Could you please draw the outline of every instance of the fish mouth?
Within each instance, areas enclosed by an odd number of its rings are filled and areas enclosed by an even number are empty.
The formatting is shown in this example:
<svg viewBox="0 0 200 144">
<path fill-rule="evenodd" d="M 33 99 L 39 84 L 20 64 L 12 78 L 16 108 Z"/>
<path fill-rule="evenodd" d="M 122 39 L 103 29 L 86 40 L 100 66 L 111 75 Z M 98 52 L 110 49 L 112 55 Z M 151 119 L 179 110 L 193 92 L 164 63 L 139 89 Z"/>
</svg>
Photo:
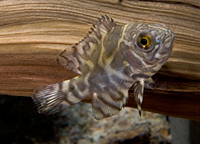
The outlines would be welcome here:
<svg viewBox="0 0 200 144">
<path fill-rule="evenodd" d="M 166 32 L 165 39 L 171 39 L 171 42 L 172 44 L 175 38 L 175 33 L 174 33 L 170 30 L 169 30 Z"/>
<path fill-rule="evenodd" d="M 163 41 L 163 46 L 162 51 L 163 49 L 166 53 L 166 49 L 167 51 L 172 50 L 173 45 L 175 38 L 175 34 L 170 30 L 168 30 L 165 34 Z"/>
<path fill-rule="evenodd" d="M 151 65 L 150 67 L 154 66 L 154 64 L 158 64 L 163 65 L 167 60 L 170 56 L 172 51 L 173 45 L 175 38 L 175 34 L 170 30 L 166 30 L 162 36 L 162 41 L 160 43 L 160 48 L 156 49 L 158 50 L 153 51 L 151 57 L 146 58 L 148 59 L 143 60 L 150 65 Z"/>
<path fill-rule="evenodd" d="M 165 63 L 170 56 L 172 51 L 173 46 L 175 38 L 175 32 L 174 34 L 171 30 L 167 30 L 163 38 L 162 45 L 162 46 L 158 53 L 159 53 L 160 57 L 159 56 L 160 62 L 161 63 Z"/>
</svg>

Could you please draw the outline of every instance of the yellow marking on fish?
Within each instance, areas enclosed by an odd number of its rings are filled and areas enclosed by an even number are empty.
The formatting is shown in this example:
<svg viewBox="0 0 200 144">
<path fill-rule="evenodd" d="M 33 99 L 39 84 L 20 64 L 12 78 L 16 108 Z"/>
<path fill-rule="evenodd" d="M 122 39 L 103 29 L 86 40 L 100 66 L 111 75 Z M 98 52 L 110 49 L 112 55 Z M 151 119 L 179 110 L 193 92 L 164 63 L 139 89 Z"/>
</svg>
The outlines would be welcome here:
<svg viewBox="0 0 200 144">
<path fill-rule="evenodd" d="M 71 79 L 56 84 L 39 87 L 34 92 L 32 97 L 40 113 L 53 114 L 62 110 L 92 95 L 93 95 L 92 104 L 93 114 L 96 119 L 100 119 L 110 117 L 119 112 L 125 105 L 128 98 L 128 92 L 131 87 L 133 88 L 135 100 L 137 106 L 140 114 L 141 114 L 141 104 L 143 100 L 143 95 L 144 87 L 154 89 L 154 82 L 151 77 L 153 75 L 165 64 L 171 53 L 175 36 L 173 32 L 164 24 L 156 24 L 132 23 L 117 27 L 113 19 L 103 15 L 95 24 L 87 36 L 78 43 L 60 53 L 57 58 L 58 63 L 70 70 L 74 71 L 80 75 Z"/>
<path fill-rule="evenodd" d="M 91 60 L 87 60 L 86 62 L 90 69 L 93 69 L 94 65 L 94 64 Z"/>
<path fill-rule="evenodd" d="M 98 64 L 103 67 L 104 66 L 103 59 L 103 55 L 105 51 L 105 48 L 103 44 L 105 44 L 103 42 L 105 38 L 106 35 L 102 35 L 101 44 L 101 48 L 98 60 Z"/>
</svg>

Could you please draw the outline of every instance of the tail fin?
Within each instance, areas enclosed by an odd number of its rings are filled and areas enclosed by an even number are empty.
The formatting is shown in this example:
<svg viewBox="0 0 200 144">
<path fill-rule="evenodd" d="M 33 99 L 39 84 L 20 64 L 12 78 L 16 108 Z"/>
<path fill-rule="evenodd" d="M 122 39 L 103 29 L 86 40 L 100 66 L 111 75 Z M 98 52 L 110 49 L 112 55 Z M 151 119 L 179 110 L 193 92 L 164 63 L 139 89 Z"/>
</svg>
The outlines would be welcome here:
<svg viewBox="0 0 200 144">
<path fill-rule="evenodd" d="M 33 100 L 37 106 L 39 114 L 40 113 L 49 114 L 53 114 L 58 112 L 70 106 L 79 102 L 87 97 L 89 95 L 80 96 L 82 95 L 78 93 L 80 92 L 76 89 L 76 87 L 73 83 L 74 78 L 73 80 L 68 80 L 58 83 L 51 85 L 43 86 L 36 89 L 33 94 L 32 97 Z"/>
</svg>

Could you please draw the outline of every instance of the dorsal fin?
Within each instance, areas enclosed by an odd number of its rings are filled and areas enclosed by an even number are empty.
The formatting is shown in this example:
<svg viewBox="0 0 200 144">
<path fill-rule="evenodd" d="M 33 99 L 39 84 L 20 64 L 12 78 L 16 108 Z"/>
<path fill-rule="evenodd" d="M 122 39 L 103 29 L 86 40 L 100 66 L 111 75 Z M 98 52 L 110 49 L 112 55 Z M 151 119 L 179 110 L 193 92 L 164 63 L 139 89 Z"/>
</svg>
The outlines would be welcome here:
<svg viewBox="0 0 200 144">
<path fill-rule="evenodd" d="M 58 54 L 57 59 L 57 63 L 63 66 L 68 69 L 73 71 L 79 74 L 81 74 L 83 65 L 87 64 L 87 60 L 91 60 L 91 55 L 93 54 L 94 50 L 100 48 L 101 39 L 107 35 L 107 33 L 111 31 L 116 25 L 112 18 L 109 18 L 106 14 L 105 16 L 101 16 L 101 18 L 98 18 L 98 22 L 97 20 L 95 25 L 94 23 L 93 26 L 85 38 L 83 39 L 78 43 L 77 43 L 70 48 L 65 49 L 65 50 Z"/>
<path fill-rule="evenodd" d="M 92 32 L 96 32 L 99 36 L 99 34 L 104 35 L 111 31 L 113 27 L 117 26 L 116 25 L 113 19 L 108 17 L 106 14 L 105 16 L 101 16 L 101 18 L 98 18 L 98 22 L 97 20 L 95 25 L 93 24 L 94 29 L 92 28 L 91 27 Z"/>
</svg>

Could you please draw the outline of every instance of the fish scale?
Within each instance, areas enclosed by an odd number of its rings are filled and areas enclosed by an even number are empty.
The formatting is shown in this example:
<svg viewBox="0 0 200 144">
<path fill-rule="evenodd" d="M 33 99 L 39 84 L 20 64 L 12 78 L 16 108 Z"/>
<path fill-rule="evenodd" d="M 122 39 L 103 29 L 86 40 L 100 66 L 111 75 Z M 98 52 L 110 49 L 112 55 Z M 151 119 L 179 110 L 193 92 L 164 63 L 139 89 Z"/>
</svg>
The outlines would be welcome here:
<svg viewBox="0 0 200 144">
<path fill-rule="evenodd" d="M 131 23 L 121 26 L 117 26 L 112 18 L 103 15 L 95 24 L 87 36 L 78 43 L 58 54 L 57 61 L 60 65 L 81 75 L 72 79 L 63 81 L 56 84 L 40 87 L 35 90 L 32 97 L 38 108 L 39 113 L 53 114 L 81 101 L 91 95 L 93 96 L 92 101 L 93 114 L 96 119 L 100 119 L 110 117 L 119 112 L 124 106 L 128 98 L 128 91 L 133 85 L 135 101 L 141 115 L 141 106 L 143 98 L 144 87 L 154 89 L 155 84 L 151 77 L 165 64 L 171 53 L 175 36 L 175 35 L 166 25 L 160 24 L 143 24 Z"/>
</svg>

